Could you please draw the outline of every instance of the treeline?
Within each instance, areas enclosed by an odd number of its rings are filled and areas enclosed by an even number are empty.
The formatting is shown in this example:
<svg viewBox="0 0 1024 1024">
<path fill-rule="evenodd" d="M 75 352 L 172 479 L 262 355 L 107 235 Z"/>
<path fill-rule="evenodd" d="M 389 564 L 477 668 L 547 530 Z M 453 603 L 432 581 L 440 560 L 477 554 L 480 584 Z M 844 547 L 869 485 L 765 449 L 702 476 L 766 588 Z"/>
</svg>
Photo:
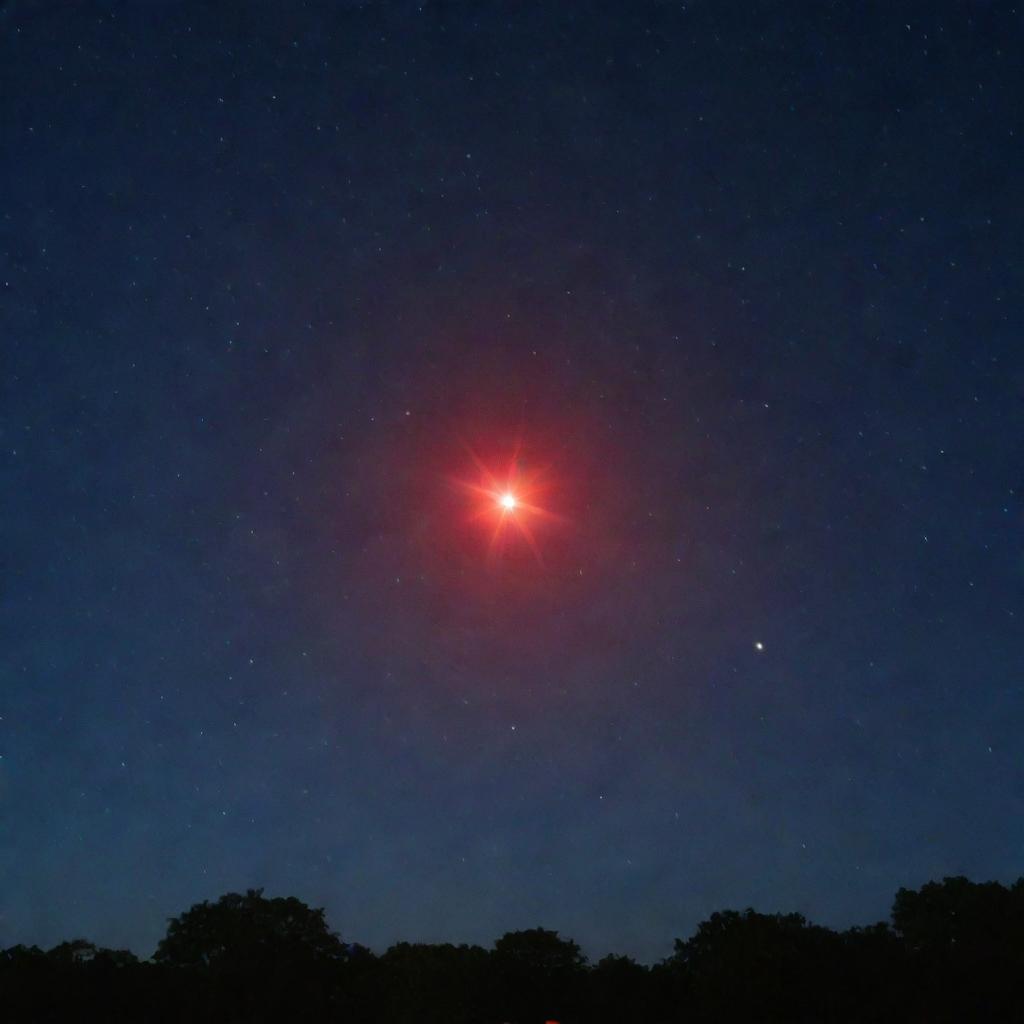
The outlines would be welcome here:
<svg viewBox="0 0 1024 1024">
<path fill-rule="evenodd" d="M 80 939 L 44 950 L 17 945 L 0 953 L 0 1016 L 4 1021 L 211 1022 L 330 1021 L 342 1024 L 543 1024 L 546 1020 L 568 1024 L 684 1024 L 688 1022 L 909 1022 L 1024 1021 L 1024 877 L 1009 887 L 957 877 L 896 893 L 890 922 L 839 932 L 808 923 L 800 914 L 715 913 L 687 940 L 676 940 L 673 954 L 650 968 L 623 956 L 608 956 L 590 965 L 575 942 L 543 928 L 506 933 L 489 949 L 469 945 L 397 943 L 380 956 L 331 932 L 322 913 L 293 898 L 266 898 L 258 889 L 198 904 L 172 921 L 152 960 L 140 961 L 128 951 L 102 949 Z"/>
</svg>

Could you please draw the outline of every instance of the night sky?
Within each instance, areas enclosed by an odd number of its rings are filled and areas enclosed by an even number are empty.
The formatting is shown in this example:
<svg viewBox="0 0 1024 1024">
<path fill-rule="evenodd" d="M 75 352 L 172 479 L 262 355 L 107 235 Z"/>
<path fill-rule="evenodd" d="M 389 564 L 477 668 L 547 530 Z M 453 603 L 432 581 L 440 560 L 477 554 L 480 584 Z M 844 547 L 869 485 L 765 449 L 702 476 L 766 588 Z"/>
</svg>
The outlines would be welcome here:
<svg viewBox="0 0 1024 1024">
<path fill-rule="evenodd" d="M 310 4 L 6 3 L 0 16 L 0 946 L 83 937 L 150 955 L 169 918 L 202 899 L 257 886 L 322 907 L 345 941 L 491 941 L 507 930 L 543 925 L 575 938 L 592 957 L 614 950 L 653 962 L 715 909 L 798 911 L 834 928 L 886 919 L 895 889 L 954 874 L 1008 881 L 1024 873 L 1024 145 L 1024 13 L 1000 2 L 437 2 Z M 508 485 L 518 496 L 511 512 L 494 500 Z"/>
</svg>

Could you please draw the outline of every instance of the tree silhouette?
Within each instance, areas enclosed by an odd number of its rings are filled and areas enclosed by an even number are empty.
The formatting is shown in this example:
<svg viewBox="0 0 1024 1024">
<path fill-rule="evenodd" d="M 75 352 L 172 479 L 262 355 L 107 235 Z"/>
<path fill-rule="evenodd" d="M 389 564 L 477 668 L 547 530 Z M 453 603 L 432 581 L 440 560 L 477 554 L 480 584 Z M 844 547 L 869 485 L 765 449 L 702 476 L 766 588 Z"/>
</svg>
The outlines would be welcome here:
<svg viewBox="0 0 1024 1024">
<path fill-rule="evenodd" d="M 213 967 L 264 965 L 286 960 L 290 963 L 301 962 L 342 961 L 346 955 L 346 948 L 338 937 L 326 926 L 323 909 L 312 909 L 296 898 L 264 898 L 261 889 L 250 890 L 243 895 L 232 893 L 222 896 L 216 903 L 202 902 L 170 921 L 166 936 L 160 943 L 153 958 L 155 962 L 172 966 Z"/>
<path fill-rule="evenodd" d="M 893 926 L 904 942 L 913 970 L 913 985 L 923 1009 L 935 1020 L 989 1019 L 1009 1019 L 1024 1006 L 1024 878 L 1008 888 L 996 882 L 976 883 L 958 875 L 927 884 L 917 891 L 901 888 L 895 897 L 892 913 Z"/>
<path fill-rule="evenodd" d="M 687 979 L 697 1013 L 714 1020 L 723 1012 L 730 1018 L 766 1021 L 818 1021 L 831 1018 L 838 994 L 836 968 L 839 953 L 837 935 L 827 929 L 809 924 L 801 914 L 761 914 L 749 909 L 744 912 L 728 911 L 716 913 L 700 924 L 695 935 L 685 942 L 677 940 L 674 960 Z"/>
<path fill-rule="evenodd" d="M 608 955 L 591 968 L 586 987 L 586 1020 L 595 1024 L 617 1024 L 629 1020 L 650 1020 L 654 1010 L 649 973 L 647 969 L 627 956 Z"/>
<path fill-rule="evenodd" d="M 481 946 L 398 943 L 387 950 L 378 962 L 382 981 L 380 1007 L 385 1020 L 396 1024 L 471 1024 L 484 1018 L 487 1006 L 489 955 Z"/>
<path fill-rule="evenodd" d="M 1024 1017 L 1024 878 L 1010 887 L 956 877 L 897 892 L 891 922 L 837 932 L 808 923 L 801 915 L 727 911 L 711 915 L 661 963 L 649 969 L 624 956 L 608 956 L 590 968 L 576 943 L 542 927 L 504 934 L 489 951 L 477 946 L 397 943 L 379 958 L 360 945 L 344 944 L 329 928 L 322 913 L 293 898 L 265 898 L 260 889 L 199 903 L 171 920 L 152 962 L 139 963 L 129 951 L 104 949 L 80 937 L 43 950 L 22 945 L 0 951 L 0 1017 L 4 1024 L 34 1024 L 78 1018 L 153 1024 L 255 1024 L 284 1021 L 345 1024 L 540 1024 L 547 1019 L 569 1024 L 696 1024 L 725 1021 L 849 1024 L 987 1022 L 1018 1024 Z"/>
<path fill-rule="evenodd" d="M 211 1010 L 211 1018 L 232 1021 L 257 1021 L 320 1016 L 333 1012 L 340 997 L 337 972 L 351 952 L 325 924 L 323 909 L 312 909 L 296 898 L 265 898 L 260 890 L 248 890 L 244 895 L 229 892 L 215 903 L 203 901 L 169 922 L 168 930 L 153 958 L 158 965 L 201 972 L 210 992 L 205 1001 Z"/>
<path fill-rule="evenodd" d="M 974 883 L 961 875 L 926 884 L 918 891 L 900 888 L 893 903 L 892 918 L 894 927 L 913 950 L 933 953 L 968 950 L 987 956 L 1020 946 L 1024 936 L 1024 888 L 1019 881 L 1011 890 L 996 882 Z"/>
<path fill-rule="evenodd" d="M 556 931 L 534 928 L 505 934 L 495 942 L 492 958 L 496 994 L 500 995 L 501 1005 L 514 1022 L 542 1021 L 546 1018 L 570 1021 L 578 1015 L 587 961 L 574 941 L 560 938 Z"/>
</svg>

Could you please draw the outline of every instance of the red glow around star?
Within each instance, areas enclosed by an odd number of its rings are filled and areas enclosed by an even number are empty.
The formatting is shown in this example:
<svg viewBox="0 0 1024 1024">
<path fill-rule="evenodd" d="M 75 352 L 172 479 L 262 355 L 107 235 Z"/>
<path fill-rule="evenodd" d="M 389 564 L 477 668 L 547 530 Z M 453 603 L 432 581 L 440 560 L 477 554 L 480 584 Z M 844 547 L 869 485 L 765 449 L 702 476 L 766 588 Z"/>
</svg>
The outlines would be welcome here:
<svg viewBox="0 0 1024 1024">
<path fill-rule="evenodd" d="M 469 453 L 477 474 L 477 481 L 457 480 L 457 485 L 470 497 L 470 521 L 483 523 L 488 533 L 487 556 L 490 562 L 516 541 L 523 543 L 532 553 L 538 564 L 544 566 L 543 558 L 536 534 L 536 527 L 541 520 L 553 521 L 560 518 L 540 503 L 549 487 L 543 471 L 531 472 L 524 468 L 521 452 L 521 445 L 517 445 L 503 471 L 490 468 L 470 449 Z"/>
</svg>

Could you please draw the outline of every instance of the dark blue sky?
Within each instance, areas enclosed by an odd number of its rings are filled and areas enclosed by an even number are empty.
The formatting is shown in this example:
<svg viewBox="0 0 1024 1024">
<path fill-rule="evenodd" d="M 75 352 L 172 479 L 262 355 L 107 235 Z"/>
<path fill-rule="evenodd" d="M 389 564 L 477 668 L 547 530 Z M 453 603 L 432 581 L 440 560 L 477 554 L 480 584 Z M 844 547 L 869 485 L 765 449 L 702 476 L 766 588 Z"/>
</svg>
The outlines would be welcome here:
<svg viewBox="0 0 1024 1024">
<path fill-rule="evenodd" d="M 0 946 L 82 936 L 149 955 L 170 916 L 199 900 L 256 885 L 322 906 L 343 938 L 381 948 L 398 939 L 489 942 L 506 930 L 542 924 L 577 938 L 587 951 L 659 959 L 714 909 L 796 910 L 833 927 L 884 919 L 896 888 L 955 873 L 1007 881 L 1024 873 L 1024 385 L 1021 12 L 1000 3 L 637 3 L 7 4 L 0 8 L 0 879 Z M 515 530 L 488 555 L 488 530 L 456 481 L 507 468 L 518 446 L 523 479 L 543 479 L 548 520 L 533 520 L 539 560 Z"/>
</svg>

